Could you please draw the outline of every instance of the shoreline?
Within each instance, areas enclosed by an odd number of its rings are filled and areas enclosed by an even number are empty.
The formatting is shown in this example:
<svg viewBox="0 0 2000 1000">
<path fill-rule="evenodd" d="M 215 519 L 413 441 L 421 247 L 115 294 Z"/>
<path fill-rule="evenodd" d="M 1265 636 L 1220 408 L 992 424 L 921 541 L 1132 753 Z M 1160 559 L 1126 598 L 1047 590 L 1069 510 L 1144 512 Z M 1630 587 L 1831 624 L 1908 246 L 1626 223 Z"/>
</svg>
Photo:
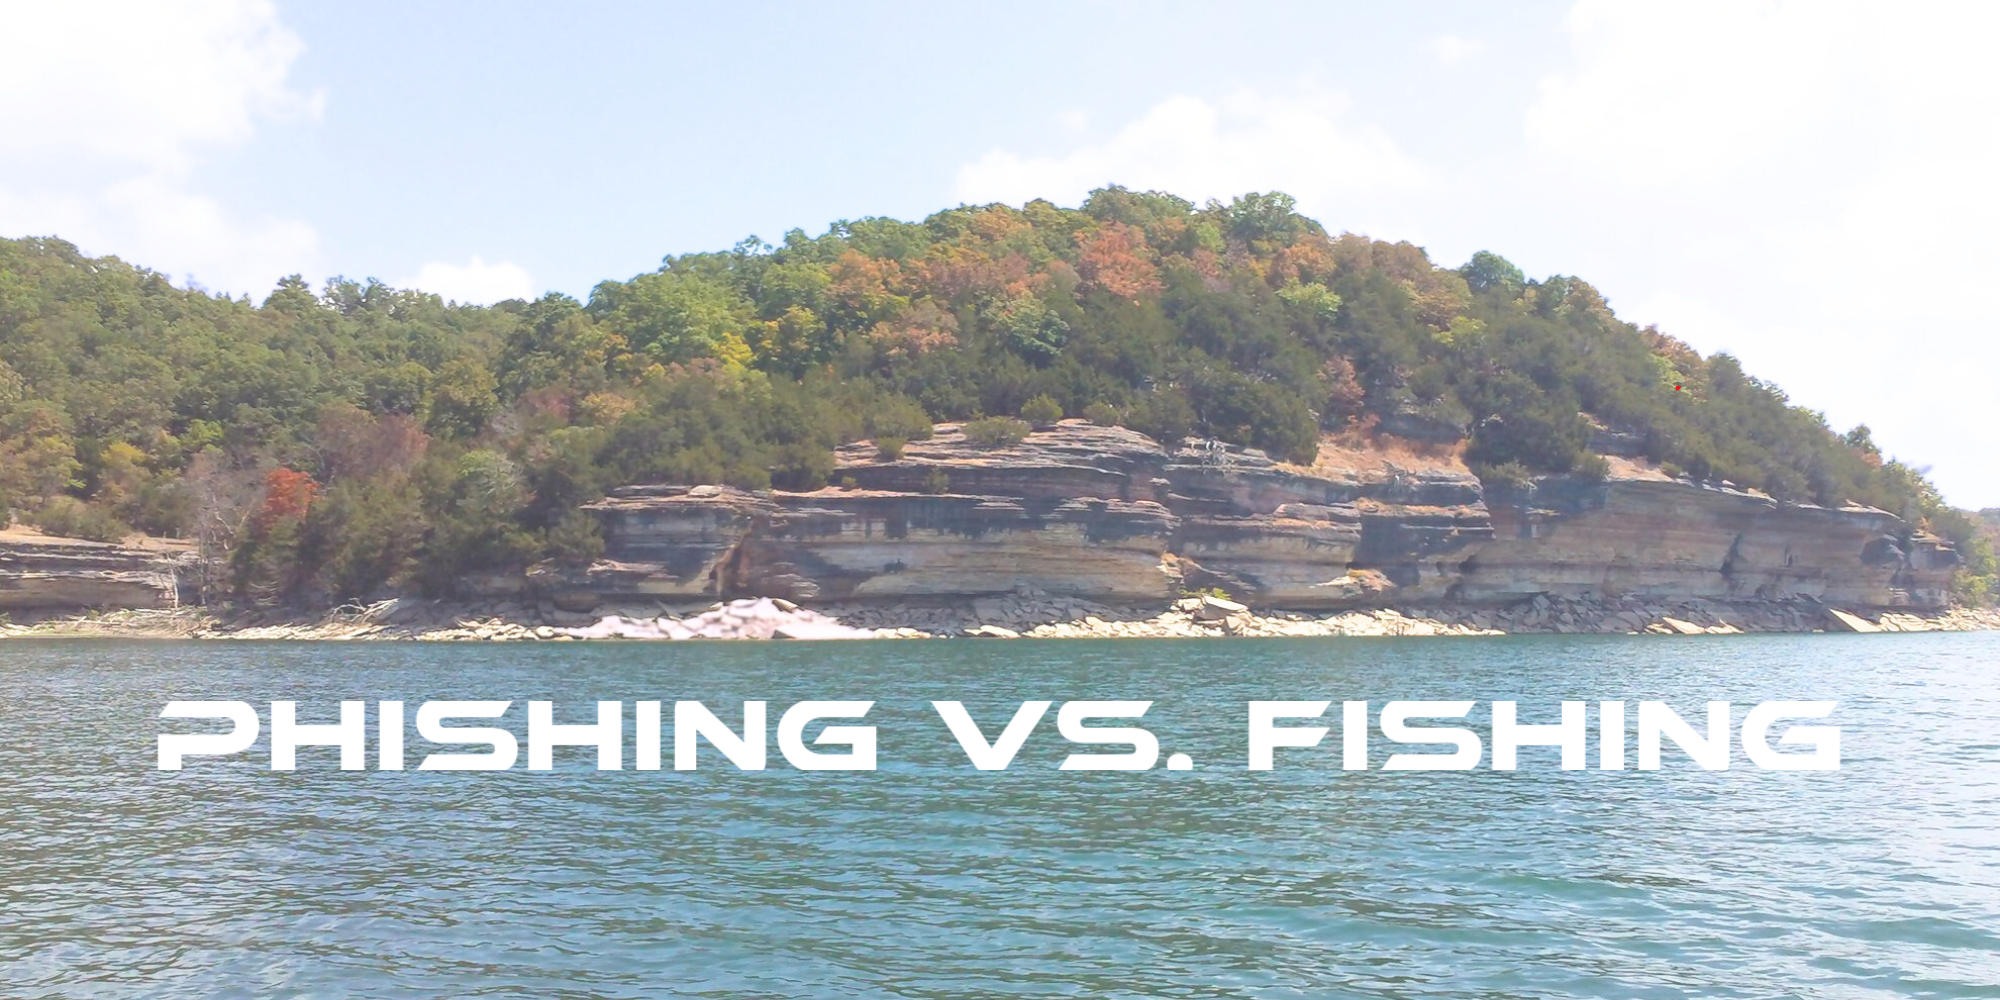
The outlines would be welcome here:
<svg viewBox="0 0 2000 1000">
<path fill-rule="evenodd" d="M 1512 604 L 1304 611 L 1256 610 L 1215 598 L 1189 597 L 1161 606 L 1115 606 L 1030 592 L 944 606 L 830 604 L 818 611 L 778 599 L 754 598 L 693 607 L 668 605 L 608 607 L 581 614 L 514 602 L 434 602 L 403 598 L 321 612 L 265 611 L 221 613 L 198 607 L 169 610 L 125 609 L 15 623 L 0 618 L 0 638 L 91 638 L 337 641 L 726 641 L 750 639 L 823 640 L 957 638 L 1175 638 L 1393 636 L 1398 637 L 1533 634 L 1694 635 L 1698 634 L 1907 632 L 2000 630 L 2000 608 L 1900 609 L 1839 609 L 1808 600 L 1781 602 L 1533 599 Z"/>
</svg>

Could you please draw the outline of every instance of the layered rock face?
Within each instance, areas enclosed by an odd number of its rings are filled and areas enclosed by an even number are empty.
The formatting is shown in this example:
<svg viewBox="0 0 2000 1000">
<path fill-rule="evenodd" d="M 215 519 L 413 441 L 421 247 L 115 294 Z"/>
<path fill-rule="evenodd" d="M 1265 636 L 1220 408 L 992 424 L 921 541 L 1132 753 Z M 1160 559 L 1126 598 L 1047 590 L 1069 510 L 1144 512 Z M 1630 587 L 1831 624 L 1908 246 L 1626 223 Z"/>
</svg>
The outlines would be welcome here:
<svg viewBox="0 0 2000 1000">
<path fill-rule="evenodd" d="M 1072 498 L 936 495 L 860 490 L 754 494 L 718 487 L 625 489 L 591 507 L 605 522 L 607 557 L 580 574 L 542 566 L 534 576 L 565 606 L 582 607 L 611 596 L 683 598 L 745 594 L 803 600 L 942 597 L 1011 592 L 1019 587 L 1144 601 L 1174 594 L 1178 580 L 1163 564 L 1176 520 L 1160 503 L 1092 497 Z"/>
<path fill-rule="evenodd" d="M 131 548 L 111 544 L 9 531 L 0 533 L 0 612 L 79 610 L 97 608 L 171 608 L 179 605 L 187 555 L 179 551 Z"/>
<path fill-rule="evenodd" d="M 636 486 L 589 506 L 605 525 L 606 558 L 585 569 L 538 567 L 535 582 L 568 607 L 624 597 L 673 599 L 760 596 L 808 600 L 950 600 L 1024 590 L 1113 601 L 1161 601 L 1187 588 L 1219 587 L 1262 606 L 1305 609 L 1385 604 L 1631 595 L 1781 600 L 1804 596 L 1878 608 L 1943 604 L 1956 554 L 1880 510 L 1783 505 L 1759 494 L 1682 483 L 1620 458 L 1605 482 L 1546 481 L 1524 490 L 1487 490 L 1444 448 L 1326 449 L 1312 469 L 1276 464 L 1260 452 L 1211 444 L 1169 452 L 1136 432 L 1067 421 L 1010 449 L 973 449 L 949 423 L 892 462 L 864 443 L 841 449 L 835 487 L 809 493 L 749 492 L 711 486 Z"/>
<path fill-rule="evenodd" d="M 1946 603 L 1957 554 L 1935 537 L 1911 532 L 1901 519 L 1880 510 L 1856 506 L 1835 509 L 1780 503 L 1760 493 L 1629 475 L 1597 483 L 1547 481 L 1523 491 L 1493 491 L 1487 502 L 1496 538 L 1468 559 L 1457 595 L 1468 600 L 1511 600 L 1543 593 L 1567 597 L 1603 595 L 1776 601 L 1806 596 L 1831 603 L 1887 607 L 1937 607 Z"/>
</svg>

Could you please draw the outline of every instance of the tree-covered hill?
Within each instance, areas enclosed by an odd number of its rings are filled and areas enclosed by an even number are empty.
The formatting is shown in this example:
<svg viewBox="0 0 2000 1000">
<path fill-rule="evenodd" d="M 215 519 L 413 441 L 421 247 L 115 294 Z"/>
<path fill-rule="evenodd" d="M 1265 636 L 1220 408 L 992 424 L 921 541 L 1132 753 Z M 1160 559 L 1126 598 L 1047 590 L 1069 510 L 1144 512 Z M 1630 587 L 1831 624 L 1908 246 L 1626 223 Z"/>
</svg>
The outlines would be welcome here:
<svg viewBox="0 0 2000 1000">
<path fill-rule="evenodd" d="M 1461 268 L 1436 267 L 1419 247 L 1330 233 L 1278 193 L 1207 204 L 1110 187 L 1074 211 L 1050 205 L 957 207 L 916 223 L 871 218 L 717 252 L 666 258 L 660 270 L 598 285 L 585 303 L 558 294 L 476 308 L 370 281 L 333 280 L 317 293 L 293 276 L 259 305 L 173 287 L 164 276 L 51 239 L 0 240 L 0 508 L 53 531 L 111 538 L 130 529 L 198 538 L 215 563 L 214 595 L 321 600 L 360 596 L 393 582 L 446 592 L 464 575 L 547 557 L 587 559 L 601 544 L 574 506 L 621 482 L 667 480 L 810 489 L 827 483 L 835 444 L 868 436 L 893 447 L 928 433 L 931 420 L 1058 414 L 1124 424 L 1161 439 L 1212 435 L 1307 463 L 1324 431 L 1465 437 L 1465 459 L 1485 477 L 1602 473 L 1604 461 L 1588 452 L 1592 421 L 1637 435 L 1646 454 L 1676 473 L 1755 486 L 1786 500 L 1882 506 L 1967 547 L 1973 589 L 1994 565 L 1970 518 L 1946 507 L 1920 473 L 1882 457 L 1863 426 L 1841 435 L 1724 353 L 1704 358 L 1679 340 L 1618 320 L 1596 289 L 1572 276 L 1530 280 L 1500 256 L 1482 252 Z"/>
</svg>

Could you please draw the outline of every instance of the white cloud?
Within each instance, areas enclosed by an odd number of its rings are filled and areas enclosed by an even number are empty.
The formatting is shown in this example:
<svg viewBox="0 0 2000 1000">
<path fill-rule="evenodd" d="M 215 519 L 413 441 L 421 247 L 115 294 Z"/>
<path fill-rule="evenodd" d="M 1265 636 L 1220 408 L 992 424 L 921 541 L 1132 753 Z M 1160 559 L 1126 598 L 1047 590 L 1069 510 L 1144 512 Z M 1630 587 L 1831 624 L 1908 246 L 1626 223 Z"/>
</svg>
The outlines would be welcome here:
<svg viewBox="0 0 2000 1000">
<path fill-rule="evenodd" d="M 1857 54 L 1848 12 L 1829 4 L 1810 7 L 1689 0 L 1672 4 L 1614 3 L 1583 0 L 1573 8 L 1566 22 L 1578 63 L 1575 72 L 1543 79 L 1541 100 L 1527 115 L 1529 138 L 1571 164 L 1633 180 L 1655 180 L 1702 175 L 1797 144 L 1800 132 L 1834 107 L 1823 98 Z"/>
<path fill-rule="evenodd" d="M 1162 101 L 1102 142 L 1081 145 L 1059 155 L 1033 156 L 998 148 L 958 170 L 952 193 L 961 201 L 1021 203 L 1038 197 L 1073 204 L 1090 190 L 1113 182 L 1137 189 L 1159 189 L 1194 199 L 1227 198 L 1253 191 L 1285 190 L 1310 209 L 1323 211 L 1352 196 L 1424 185 L 1429 175 L 1376 127 L 1346 122 L 1346 98 L 1305 89 L 1276 95 L 1246 89 L 1216 101 L 1183 95 Z"/>
<path fill-rule="evenodd" d="M 486 263 L 476 254 L 464 265 L 445 262 L 430 262 L 423 265 L 416 276 L 395 283 L 398 287 L 420 289 L 460 303 L 485 305 L 512 298 L 527 299 L 535 297 L 535 289 L 530 275 L 524 268 L 509 262 Z"/>
<path fill-rule="evenodd" d="M 118 256 L 128 262 L 162 271 L 179 283 L 193 282 L 217 293 L 247 293 L 259 300 L 285 273 L 307 273 L 317 257 L 317 231 L 301 220 L 272 217 L 237 218 L 211 198 L 187 191 L 168 178 L 149 174 L 114 182 L 94 191 L 75 192 L 44 188 L 13 191 L 0 185 L 0 236 L 55 235 L 74 243 L 87 253 Z"/>
<path fill-rule="evenodd" d="M 1706 349 L 1727 348 L 1743 355 L 1751 371 L 1777 379 L 1798 402 L 1826 410 L 1837 425 L 1866 420 L 1891 452 L 1932 464 L 1946 496 L 1962 503 L 2000 503 L 2000 468 L 1973 458 L 1988 449 L 1977 429 L 1990 423 L 1991 372 L 2000 369 L 2000 321 L 1990 307 L 1991 235 L 2000 224 L 2000 129 L 2000 78 L 1989 70 L 2000 6 L 1859 6 L 1825 3 L 1618 3 L 1582 0 L 1567 21 L 1576 67 L 1543 80 L 1539 101 L 1524 117 L 1533 184 L 1640 257 L 1649 273 L 1626 275 L 1627 318 L 1655 322 Z"/>
<path fill-rule="evenodd" d="M 10 138 L 0 149 L 0 235 L 58 235 L 77 243 L 88 253 L 111 254 L 222 290 L 261 292 L 287 272 L 309 270 L 316 259 L 317 235 L 309 225 L 296 219 L 241 217 L 198 190 L 198 163 L 205 152 L 248 141 L 259 122 L 315 118 L 324 99 L 289 86 L 288 71 L 304 46 L 262 0 L 210 0 L 191 4 L 123 3 L 8 4 L 0 37 L 0 91 L 27 97 L 0 103 L 0 131 Z"/>
<path fill-rule="evenodd" d="M 1448 34 L 1429 39 L 1424 47 L 1433 57 L 1444 63 L 1457 63 L 1486 50 L 1486 43 L 1478 39 L 1470 39 Z"/>
</svg>

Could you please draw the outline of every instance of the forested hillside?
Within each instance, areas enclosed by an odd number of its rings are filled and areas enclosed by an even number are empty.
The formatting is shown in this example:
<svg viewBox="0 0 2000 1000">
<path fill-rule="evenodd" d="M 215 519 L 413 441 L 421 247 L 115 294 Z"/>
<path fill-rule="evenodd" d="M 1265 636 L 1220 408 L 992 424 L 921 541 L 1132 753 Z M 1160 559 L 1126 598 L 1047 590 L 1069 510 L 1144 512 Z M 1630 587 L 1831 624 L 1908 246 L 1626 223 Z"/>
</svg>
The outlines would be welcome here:
<svg viewBox="0 0 2000 1000">
<path fill-rule="evenodd" d="M 1633 433 L 1670 472 L 1758 487 L 1786 500 L 1879 505 L 1961 543 L 1970 553 L 1968 589 L 1992 580 L 1991 551 L 1915 470 L 1884 460 L 1861 427 L 1841 435 L 1724 353 L 1704 358 L 1676 339 L 1617 320 L 1598 291 L 1573 276 L 1530 280 L 1503 258 L 1482 252 L 1462 268 L 1436 267 L 1418 247 L 1329 233 L 1278 193 L 1207 204 L 1108 187 L 1074 211 L 1047 204 L 951 208 L 919 223 L 872 218 L 718 252 L 667 258 L 659 270 L 597 286 L 586 303 L 559 294 L 483 307 L 451 305 L 420 291 L 336 278 L 317 292 L 294 276 L 257 305 L 175 288 L 161 275 L 51 239 L 0 240 L 0 509 L 52 531 L 111 539 L 131 530 L 196 538 L 214 558 L 213 596 L 319 601 L 360 596 L 391 582 L 447 593 L 462 575 L 546 558 L 589 559 L 602 544 L 575 506 L 622 482 L 679 481 L 809 490 L 827 484 L 834 445 L 868 436 L 890 451 L 944 419 L 1070 416 L 1123 424 L 1164 440 L 1209 435 L 1307 463 L 1325 430 L 1466 438 L 1464 458 L 1489 479 L 1602 474 L 1604 461 L 1587 451 L 1592 422 Z M 990 419 L 981 429 L 1003 441 L 1017 424 Z"/>
</svg>

